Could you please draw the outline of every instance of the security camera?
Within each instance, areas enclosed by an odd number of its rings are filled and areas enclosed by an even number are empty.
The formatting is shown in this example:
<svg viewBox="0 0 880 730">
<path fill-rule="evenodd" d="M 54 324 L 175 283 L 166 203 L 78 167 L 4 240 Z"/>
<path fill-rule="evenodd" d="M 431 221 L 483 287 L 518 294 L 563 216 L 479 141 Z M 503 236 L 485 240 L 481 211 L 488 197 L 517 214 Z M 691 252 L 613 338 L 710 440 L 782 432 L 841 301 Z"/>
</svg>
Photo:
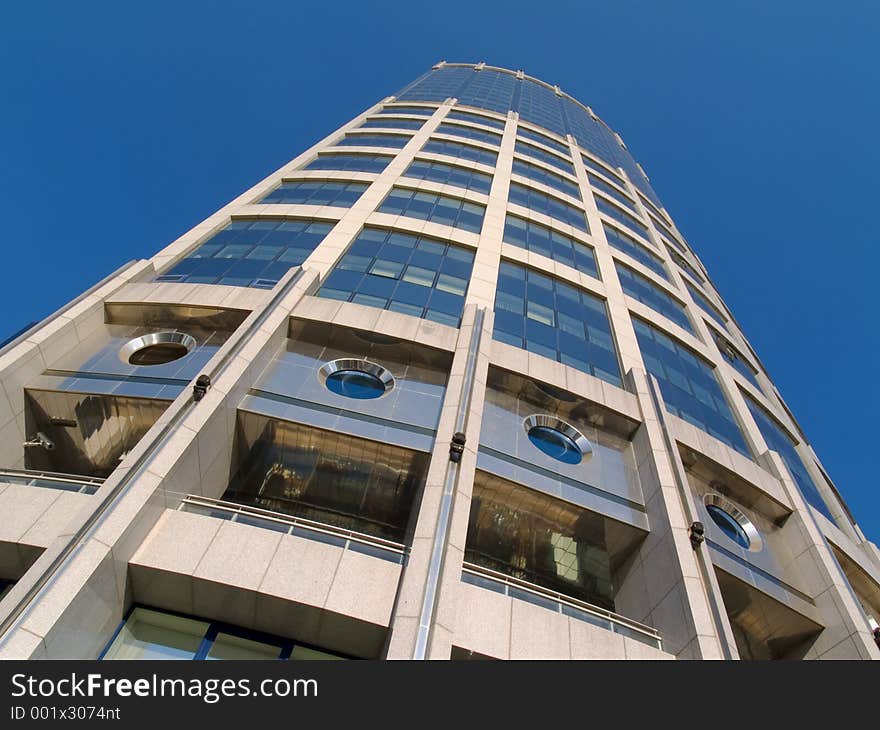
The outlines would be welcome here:
<svg viewBox="0 0 880 730">
<path fill-rule="evenodd" d="M 40 447 L 48 451 L 51 451 L 55 449 L 55 443 L 42 432 L 38 432 L 35 437 L 23 444 L 26 447 Z"/>
</svg>

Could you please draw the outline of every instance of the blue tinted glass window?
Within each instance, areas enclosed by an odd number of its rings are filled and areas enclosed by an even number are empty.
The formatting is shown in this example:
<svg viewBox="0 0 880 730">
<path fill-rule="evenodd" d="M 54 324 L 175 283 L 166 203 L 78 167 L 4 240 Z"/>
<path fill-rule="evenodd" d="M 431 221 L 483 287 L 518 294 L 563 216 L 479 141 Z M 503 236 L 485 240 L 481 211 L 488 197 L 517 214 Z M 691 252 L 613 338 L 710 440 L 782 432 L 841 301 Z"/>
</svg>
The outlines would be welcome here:
<svg viewBox="0 0 880 730">
<path fill-rule="evenodd" d="M 560 200 L 537 190 L 512 182 L 509 191 L 509 202 L 527 207 L 536 212 L 542 213 L 589 233 L 589 228 L 583 211 Z"/>
<path fill-rule="evenodd" d="M 604 222 L 603 226 L 609 244 L 614 248 L 627 254 L 667 280 L 668 276 L 661 259 L 636 240 Z"/>
<path fill-rule="evenodd" d="M 631 231 L 641 236 L 647 240 L 650 240 L 647 227 L 631 215 L 616 205 L 613 204 L 601 197 L 595 195 L 595 199 L 598 210 L 616 221 Z"/>
<path fill-rule="evenodd" d="M 752 367 L 747 363 L 743 357 L 729 341 L 721 335 L 713 331 L 719 350 L 726 361 L 760 391 L 760 386 L 757 381 L 756 374 Z"/>
<path fill-rule="evenodd" d="M 303 168 L 309 170 L 331 170 L 354 171 L 373 173 L 381 173 L 393 158 L 385 155 L 353 154 L 322 154 Z"/>
<path fill-rule="evenodd" d="M 380 118 L 366 120 L 359 128 L 361 129 L 376 128 L 386 128 L 399 129 L 418 130 L 422 125 L 424 121 L 411 119 L 397 118 L 390 116 L 383 116 Z"/>
<path fill-rule="evenodd" d="M 440 124 L 436 131 L 437 133 L 457 136 L 494 145 L 500 145 L 501 140 L 501 136 L 492 132 L 456 124 L 450 124 L 445 122 Z"/>
<path fill-rule="evenodd" d="M 655 227 L 659 231 L 672 243 L 677 247 L 681 249 L 681 245 L 671 231 L 666 225 L 649 214 L 651 220 Z"/>
<path fill-rule="evenodd" d="M 789 436 L 781 426 L 766 411 L 747 395 L 743 393 L 747 405 L 769 449 L 776 451 L 784 461 L 794 480 L 806 501 L 829 519 L 834 521 L 829 509 L 822 496 L 816 484 L 810 476 L 795 447 L 797 442 Z"/>
<path fill-rule="evenodd" d="M 547 129 L 561 136 L 565 136 L 566 130 L 560 105 L 560 98 L 556 95 L 555 90 L 537 82 L 524 78 L 521 82 L 520 94 L 516 110 L 523 120 Z"/>
<path fill-rule="evenodd" d="M 302 220 L 278 220 L 264 218 L 252 221 L 235 221 L 208 239 L 184 259 L 155 280 L 160 281 L 179 281 L 193 283 L 220 284 L 266 288 L 277 282 L 289 268 L 302 264 L 332 228 L 332 224 Z"/>
<path fill-rule="evenodd" d="M 458 327 L 475 255 L 470 250 L 425 237 L 367 227 L 351 245 L 318 292 L 319 296 L 360 303 L 379 308 L 400 312 Z"/>
<path fill-rule="evenodd" d="M 433 69 L 406 87 L 397 95 L 396 100 L 401 101 L 444 101 L 448 98 L 459 96 L 459 92 L 465 84 L 475 73 L 471 67 L 444 66 L 437 69 Z"/>
<path fill-rule="evenodd" d="M 562 159 L 556 155 L 529 144 L 517 140 L 515 144 L 515 152 L 519 154 L 529 156 L 555 167 L 573 176 L 575 174 L 573 165 L 566 159 Z"/>
<path fill-rule="evenodd" d="M 505 125 L 503 121 L 468 112 L 457 110 L 451 110 L 445 119 L 453 119 L 486 125 L 502 131 Z"/>
<path fill-rule="evenodd" d="M 431 116 L 436 109 L 432 107 L 402 106 L 390 106 L 384 108 L 377 113 L 382 114 L 409 114 L 416 115 Z"/>
<path fill-rule="evenodd" d="M 659 220 L 664 220 L 664 216 L 660 209 L 652 202 L 642 195 L 638 195 L 641 201 L 653 214 Z"/>
<path fill-rule="evenodd" d="M 567 144 L 564 144 L 548 136 L 532 130 L 522 127 L 518 127 L 517 131 L 517 135 L 525 139 L 540 143 L 553 149 L 565 156 L 567 158 L 570 154 L 570 149 Z"/>
<path fill-rule="evenodd" d="M 610 179 L 625 190 L 626 186 L 625 181 L 613 171 L 597 162 L 587 157 L 582 155 L 582 160 L 586 168 L 591 171 L 605 176 Z"/>
<path fill-rule="evenodd" d="M 679 267 L 685 271 L 697 282 L 701 284 L 705 284 L 705 279 L 687 260 L 676 251 L 669 246 L 666 247 L 672 258 Z"/>
<path fill-rule="evenodd" d="M 334 393 L 347 397 L 361 400 L 378 398 L 386 392 L 385 383 L 376 375 L 358 370 L 339 370 L 327 376 L 325 386 Z"/>
<path fill-rule="evenodd" d="M 363 146 L 393 148 L 402 148 L 408 143 L 411 137 L 403 135 L 389 134 L 348 134 L 336 144 L 339 146 Z"/>
<path fill-rule="evenodd" d="M 749 548 L 751 542 L 744 530 L 734 517 L 718 506 L 710 504 L 706 506 L 707 511 L 715 524 L 720 528 L 725 535 L 745 549 Z"/>
<path fill-rule="evenodd" d="M 496 164 L 498 155 L 494 152 L 470 145 L 444 140 L 429 140 L 422 149 L 425 152 L 440 154 L 459 159 L 464 159 L 492 166 Z"/>
<path fill-rule="evenodd" d="M 657 378 L 667 410 L 708 433 L 746 456 L 751 458 L 741 431 L 722 392 L 712 366 L 690 350 L 647 322 L 633 316 L 633 324 L 646 369 Z"/>
<path fill-rule="evenodd" d="M 513 165 L 512 172 L 552 187 L 580 201 L 581 197 L 579 188 L 576 183 L 565 178 L 560 175 L 541 167 L 519 159 L 513 159 Z"/>
<path fill-rule="evenodd" d="M 560 262 L 598 279 L 599 275 L 592 248 L 570 237 L 539 224 L 508 214 L 506 220 L 503 241 L 534 252 Z"/>
<path fill-rule="evenodd" d="M 614 262 L 624 293 L 640 301 L 679 325 L 689 332 L 693 333 L 693 329 L 684 306 L 661 288 L 633 269 L 619 262 Z"/>
<path fill-rule="evenodd" d="M 436 182 L 449 184 L 476 191 L 481 193 L 488 194 L 491 186 L 492 177 L 488 174 L 435 161 L 415 160 L 403 174 L 407 177 L 429 180 Z"/>
<path fill-rule="evenodd" d="M 289 204 L 327 205 L 346 207 L 352 205 L 368 187 L 368 183 L 352 182 L 327 182 L 312 180 L 284 182 L 277 188 L 261 199 L 260 203 Z"/>
<path fill-rule="evenodd" d="M 478 107 L 497 112 L 506 113 L 511 107 L 515 90 L 518 84 L 515 75 L 508 73 L 485 69 L 471 74 L 464 88 L 455 95 L 461 105 Z"/>
<path fill-rule="evenodd" d="M 568 464 L 579 464 L 582 459 L 582 452 L 573 439 L 556 429 L 544 426 L 535 426 L 528 431 L 528 438 L 537 448 L 550 457 Z"/>
<path fill-rule="evenodd" d="M 460 228 L 478 234 L 482 226 L 485 207 L 477 204 L 443 195 L 394 187 L 377 211 L 417 218 Z"/>
<path fill-rule="evenodd" d="M 588 176 L 591 184 L 594 188 L 608 195 L 626 207 L 638 216 L 638 211 L 633 200 L 628 196 L 619 191 L 614 187 L 595 176 Z"/>
<path fill-rule="evenodd" d="M 619 386 L 621 382 L 618 360 L 604 301 L 580 289 L 534 270 L 503 261 L 500 267 L 496 293 L 494 335 L 495 339 L 563 363 Z"/>
<path fill-rule="evenodd" d="M 706 297 L 687 282 L 685 282 L 685 286 L 697 305 L 712 319 L 721 326 L 726 328 L 726 319 L 718 308 L 709 301 Z"/>
</svg>

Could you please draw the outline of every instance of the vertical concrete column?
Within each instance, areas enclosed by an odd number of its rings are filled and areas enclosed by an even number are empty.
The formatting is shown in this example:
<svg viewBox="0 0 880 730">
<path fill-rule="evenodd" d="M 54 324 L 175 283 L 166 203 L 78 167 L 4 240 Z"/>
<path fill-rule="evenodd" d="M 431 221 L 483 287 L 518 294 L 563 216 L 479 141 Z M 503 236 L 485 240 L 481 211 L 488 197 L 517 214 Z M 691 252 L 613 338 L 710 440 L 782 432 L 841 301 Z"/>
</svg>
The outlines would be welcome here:
<svg viewBox="0 0 880 730">
<path fill-rule="evenodd" d="M 403 573 L 391 622 L 387 653 L 387 659 L 448 659 L 451 651 L 458 589 L 467 531 L 491 345 L 492 313 L 469 303 L 465 309 L 454 356 L 433 452 L 420 504 L 407 564 Z M 457 463 L 450 458 L 453 435 L 460 432 L 465 435 L 465 443 Z"/>
<path fill-rule="evenodd" d="M 510 111 L 505 127 L 491 186 L 478 246 L 475 257 L 472 275 L 467 294 L 467 301 L 472 302 L 489 310 L 493 309 L 494 305 L 507 207 L 507 203 L 516 137 L 517 115 Z"/>
<path fill-rule="evenodd" d="M 632 440 L 651 530 L 634 557 L 617 598 L 620 608 L 633 606 L 627 613 L 655 627 L 662 634 L 664 650 L 684 659 L 711 659 L 738 658 L 732 632 L 726 617 L 714 573 L 705 556 L 696 554 L 689 539 L 689 529 L 695 511 L 686 490 L 682 465 L 664 424 L 665 407 L 658 387 L 641 370 L 633 369 L 627 375 L 627 385 L 637 396 L 644 421 Z"/>
</svg>

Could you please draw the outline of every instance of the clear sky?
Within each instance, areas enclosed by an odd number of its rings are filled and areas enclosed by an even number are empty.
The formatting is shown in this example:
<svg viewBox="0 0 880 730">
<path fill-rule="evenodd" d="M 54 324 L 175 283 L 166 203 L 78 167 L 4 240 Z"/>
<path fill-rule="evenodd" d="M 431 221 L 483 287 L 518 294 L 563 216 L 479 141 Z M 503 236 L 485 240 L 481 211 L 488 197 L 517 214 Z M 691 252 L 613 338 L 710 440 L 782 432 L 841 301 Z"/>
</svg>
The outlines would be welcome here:
<svg viewBox="0 0 880 730">
<path fill-rule="evenodd" d="M 126 261 L 149 256 L 362 109 L 393 93 L 439 60 L 477 62 L 522 69 L 581 99 L 623 136 L 678 225 L 699 254 L 868 536 L 880 540 L 874 456 L 880 394 L 877 366 L 878 171 L 880 167 L 880 4 L 873 0 L 720 2 L 669 0 L 554 1 L 332 2 L 76 2 L 5 3 L 0 24 L 0 241 L 4 255 L 0 338 L 47 314 Z"/>
</svg>

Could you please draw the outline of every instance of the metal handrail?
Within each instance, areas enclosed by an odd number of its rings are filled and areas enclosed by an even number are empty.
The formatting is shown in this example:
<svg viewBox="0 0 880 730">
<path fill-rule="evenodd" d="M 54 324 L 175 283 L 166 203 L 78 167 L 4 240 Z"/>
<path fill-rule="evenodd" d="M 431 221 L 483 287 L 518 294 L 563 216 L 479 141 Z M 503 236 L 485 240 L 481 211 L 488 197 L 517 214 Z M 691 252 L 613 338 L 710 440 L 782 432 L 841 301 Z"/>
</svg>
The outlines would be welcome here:
<svg viewBox="0 0 880 730">
<path fill-rule="evenodd" d="M 68 484 L 81 487 L 78 491 L 93 494 L 106 481 L 99 477 L 82 476 L 65 473 L 60 473 L 44 470 L 22 469 L 11 469 L 5 468 L 0 470 L 0 483 L 6 478 L 18 480 L 10 483 L 18 484 L 22 481 L 31 480 L 29 481 L 42 480 L 49 483 L 45 484 L 25 484 L 21 486 L 43 486 L 47 488 L 55 488 L 51 483 Z"/>
<path fill-rule="evenodd" d="M 299 527 L 312 531 L 343 538 L 389 551 L 401 555 L 405 555 L 406 549 L 404 545 L 393 541 L 302 517 L 290 515 L 239 503 L 221 500 L 195 495 L 187 495 L 182 500 L 178 509 L 185 509 L 186 505 L 209 508 L 228 512 L 232 514 L 239 514 L 256 517 L 269 521 L 294 527 Z"/>
<path fill-rule="evenodd" d="M 652 627 L 645 625 L 614 612 L 589 603 L 494 570 L 469 562 L 463 562 L 463 571 L 472 574 L 488 578 L 492 581 L 516 588 L 536 595 L 542 598 L 548 598 L 561 605 L 566 605 L 570 607 L 609 621 L 613 625 L 619 625 L 644 635 L 658 642 L 658 647 L 662 640 L 658 631 Z"/>
</svg>

